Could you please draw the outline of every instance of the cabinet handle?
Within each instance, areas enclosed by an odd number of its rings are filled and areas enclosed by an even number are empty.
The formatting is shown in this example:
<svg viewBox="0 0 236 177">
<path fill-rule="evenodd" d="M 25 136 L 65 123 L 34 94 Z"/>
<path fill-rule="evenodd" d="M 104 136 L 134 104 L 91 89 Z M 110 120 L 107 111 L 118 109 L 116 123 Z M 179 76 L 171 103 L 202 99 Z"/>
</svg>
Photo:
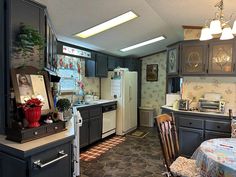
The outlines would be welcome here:
<svg viewBox="0 0 236 177">
<path fill-rule="evenodd" d="M 58 158 L 54 159 L 53 160 L 46 163 L 43 163 L 39 160 L 38 160 L 34 162 L 33 161 L 34 168 L 43 168 L 47 166 L 60 160 L 68 156 L 68 154 L 65 154 L 63 150 L 58 152 L 59 156 Z"/>
<path fill-rule="evenodd" d="M 217 126 L 218 129 L 220 129 L 220 126 Z"/>
<path fill-rule="evenodd" d="M 234 62 L 233 69 L 233 73 L 235 70 L 235 66 L 236 64 Z"/>
<path fill-rule="evenodd" d="M 192 122 L 189 122 L 189 125 L 192 125 Z"/>
<path fill-rule="evenodd" d="M 54 129 L 57 130 L 58 128 L 59 127 L 55 126 Z"/>
<path fill-rule="evenodd" d="M 37 130 L 35 133 L 34 131 L 34 135 L 38 135 L 38 134 Z"/>
</svg>

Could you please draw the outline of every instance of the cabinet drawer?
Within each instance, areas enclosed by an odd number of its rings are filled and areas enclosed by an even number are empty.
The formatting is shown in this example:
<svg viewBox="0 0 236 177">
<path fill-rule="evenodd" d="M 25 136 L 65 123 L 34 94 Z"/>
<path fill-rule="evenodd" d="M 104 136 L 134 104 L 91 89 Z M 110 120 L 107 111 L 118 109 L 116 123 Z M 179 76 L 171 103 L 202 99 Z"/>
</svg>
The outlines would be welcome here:
<svg viewBox="0 0 236 177">
<path fill-rule="evenodd" d="M 47 133 L 51 133 L 49 134 L 59 132 L 63 130 L 64 128 L 65 130 L 65 124 L 61 123 L 55 123 L 53 124 L 48 127 L 47 128 Z"/>
<path fill-rule="evenodd" d="M 68 143 L 66 144 L 60 145 L 37 154 L 31 157 L 30 162 L 30 169 L 32 176 L 33 177 L 42 177 L 46 176 L 57 177 L 69 177 L 71 172 L 71 164 L 70 166 L 71 160 L 71 145 L 72 144 Z"/>
<path fill-rule="evenodd" d="M 93 117 L 98 116 L 102 114 L 102 108 L 100 107 L 93 107 L 95 108 L 91 108 L 90 111 L 90 117 Z"/>
<path fill-rule="evenodd" d="M 27 131 L 22 134 L 22 139 L 35 139 L 36 137 L 40 137 L 44 135 L 45 133 L 46 135 L 47 129 L 46 131 L 46 127 L 40 127 L 36 129 L 37 130 L 31 131 L 32 130 Z"/>
<path fill-rule="evenodd" d="M 179 118 L 179 126 L 187 127 L 192 128 L 196 128 L 203 129 L 204 127 L 204 121 L 202 120 L 197 119 L 183 118 Z"/>
<path fill-rule="evenodd" d="M 222 132 L 231 132 L 231 126 L 230 122 L 216 121 L 214 121 L 206 120 L 205 127 L 205 129 L 210 130 Z"/>
</svg>

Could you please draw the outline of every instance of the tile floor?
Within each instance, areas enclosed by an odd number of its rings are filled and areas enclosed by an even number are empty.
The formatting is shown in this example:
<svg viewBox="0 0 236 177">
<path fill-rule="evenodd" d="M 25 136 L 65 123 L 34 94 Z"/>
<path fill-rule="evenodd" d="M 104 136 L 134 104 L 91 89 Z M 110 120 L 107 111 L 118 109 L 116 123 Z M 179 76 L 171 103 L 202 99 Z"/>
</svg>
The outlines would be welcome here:
<svg viewBox="0 0 236 177">
<path fill-rule="evenodd" d="M 96 159 L 88 162 L 81 161 L 81 177 L 162 177 L 161 173 L 164 171 L 161 148 L 159 142 L 158 135 L 155 128 L 146 128 L 142 127 L 139 129 L 148 130 L 150 133 L 143 138 L 138 138 L 126 136 L 126 141 L 113 148 L 107 152 Z"/>
</svg>

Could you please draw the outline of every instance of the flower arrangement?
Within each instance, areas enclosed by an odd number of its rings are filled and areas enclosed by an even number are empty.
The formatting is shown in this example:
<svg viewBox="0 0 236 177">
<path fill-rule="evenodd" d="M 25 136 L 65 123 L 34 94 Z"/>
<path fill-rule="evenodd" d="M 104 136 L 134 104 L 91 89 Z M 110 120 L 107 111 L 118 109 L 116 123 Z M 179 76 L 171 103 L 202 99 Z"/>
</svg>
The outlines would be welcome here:
<svg viewBox="0 0 236 177">
<path fill-rule="evenodd" d="M 25 110 L 31 108 L 38 107 L 42 107 L 43 105 L 43 103 L 40 99 L 36 98 L 32 98 L 26 101 L 26 102 L 22 104 L 23 109 Z"/>
<path fill-rule="evenodd" d="M 28 122 L 29 123 L 28 126 L 30 128 L 39 127 L 40 125 L 38 121 L 40 120 L 41 114 L 41 109 L 43 105 L 43 102 L 38 98 L 33 98 L 26 100 L 25 103 L 21 104 L 22 109 L 23 107 L 25 118 Z"/>
</svg>

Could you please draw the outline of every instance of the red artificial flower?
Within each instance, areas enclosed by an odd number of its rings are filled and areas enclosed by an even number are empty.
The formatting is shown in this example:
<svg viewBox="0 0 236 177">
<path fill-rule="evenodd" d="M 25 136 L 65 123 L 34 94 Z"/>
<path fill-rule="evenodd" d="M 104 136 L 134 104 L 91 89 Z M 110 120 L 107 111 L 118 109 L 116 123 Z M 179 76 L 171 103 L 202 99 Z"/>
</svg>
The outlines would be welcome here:
<svg viewBox="0 0 236 177">
<path fill-rule="evenodd" d="M 25 110 L 31 108 L 38 107 L 42 107 L 43 106 L 43 102 L 39 99 L 37 98 L 32 98 L 28 100 L 23 104 L 21 104 L 21 107 Z"/>
</svg>

